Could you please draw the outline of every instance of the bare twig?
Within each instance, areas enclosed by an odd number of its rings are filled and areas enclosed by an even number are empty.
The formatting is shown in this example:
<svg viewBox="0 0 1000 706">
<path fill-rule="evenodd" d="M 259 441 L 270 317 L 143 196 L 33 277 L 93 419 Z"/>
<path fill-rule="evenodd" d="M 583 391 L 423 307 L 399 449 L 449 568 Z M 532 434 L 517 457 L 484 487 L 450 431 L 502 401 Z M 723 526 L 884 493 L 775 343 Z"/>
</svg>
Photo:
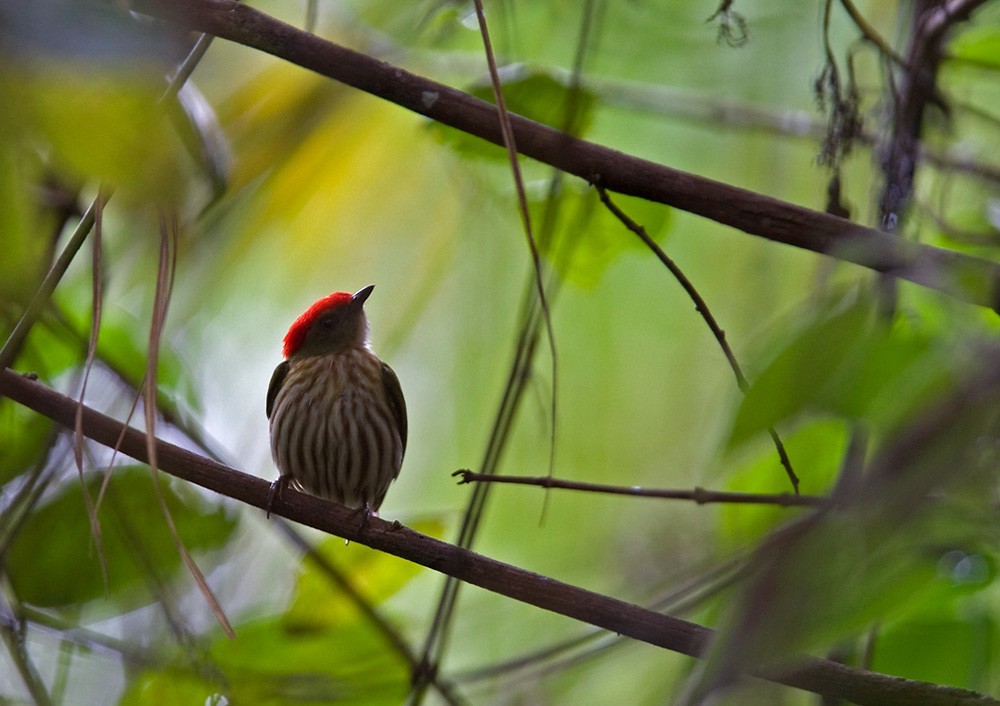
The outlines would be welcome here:
<svg viewBox="0 0 1000 706">
<path fill-rule="evenodd" d="M 4 643 L 15 667 L 36 706 L 52 706 L 53 701 L 26 648 L 25 622 L 22 617 L 14 612 L 13 607 L 3 600 L 0 604 L 0 638 Z"/>
<path fill-rule="evenodd" d="M 827 499 L 819 496 L 784 493 L 774 494 L 763 494 L 707 490 L 699 487 L 690 490 L 678 489 L 664 489 L 635 486 L 624 486 L 564 480 L 548 476 L 512 476 L 479 474 L 465 469 L 452 472 L 453 477 L 459 477 L 459 484 L 472 483 L 493 483 L 527 485 L 549 488 L 639 497 L 684 500 L 692 501 L 698 504 L 723 503 L 734 504 L 765 504 L 786 507 L 818 507 L 827 504 Z"/>
<path fill-rule="evenodd" d="M 749 384 L 743 373 L 740 365 L 726 339 L 725 331 L 719 325 L 704 299 L 681 269 L 649 235 L 642 226 L 634 221 L 617 206 L 613 202 L 605 189 L 600 175 L 596 175 L 592 180 L 603 204 L 658 257 L 661 262 L 672 274 L 695 304 L 696 309 L 709 327 L 726 357 L 735 375 L 738 386 L 744 394 L 748 389 Z M 768 431 L 779 457 L 779 460 L 787 475 L 795 493 L 798 494 L 799 481 L 783 443 L 776 430 L 772 427 Z"/>
<path fill-rule="evenodd" d="M 840 0 L 841 4 L 866 41 L 873 45 L 887 58 L 899 66 L 905 66 L 905 61 L 867 20 L 851 0 Z"/>
<path fill-rule="evenodd" d="M 550 474 L 554 465 L 558 392 L 558 357 L 549 301 L 545 290 L 542 262 L 534 232 L 520 165 L 517 145 L 503 91 L 483 6 L 481 0 L 473 0 L 496 104 L 503 146 L 506 150 L 517 197 L 518 209 L 532 261 L 534 289 L 538 299 L 549 345 L 551 368 L 551 392 L 549 458 Z M 457 599 L 459 585 L 449 579 L 445 586 L 423 648 L 420 667 L 416 670 L 410 702 L 418 705 L 422 700 L 427 683 L 436 677 L 438 663 L 445 651 L 449 625 Z M 460 539 L 460 546 L 471 547 L 479 517 L 485 502 L 485 494 L 470 500 Z"/>
<path fill-rule="evenodd" d="M 186 548 L 167 505 L 158 480 L 159 467 L 155 440 L 157 373 L 160 340 L 164 327 L 176 269 L 177 243 L 177 226 L 176 217 L 161 216 L 160 225 L 161 230 L 159 264 L 154 302 L 154 309 L 151 321 L 144 391 L 143 390 L 148 462 L 152 472 L 154 493 L 167 526 L 182 560 L 226 635 L 234 639 L 235 634 L 222 608 L 197 565 Z"/>
<path fill-rule="evenodd" d="M 949 29 L 959 22 L 966 20 L 986 0 L 952 0 L 945 2 L 922 0 L 913 4 L 910 38 L 904 62 L 905 68 L 900 79 L 900 88 L 892 98 L 892 120 L 888 134 L 882 147 L 882 168 L 884 181 L 879 202 L 880 214 L 883 229 L 893 232 L 909 207 L 913 190 L 913 184 L 920 157 L 919 147 L 928 106 L 937 105 L 947 112 L 948 108 L 937 86 L 937 74 L 944 56 L 943 44 Z"/>
<path fill-rule="evenodd" d="M 96 208 L 101 197 L 105 202 L 110 196 L 109 192 L 96 198 L 87 209 L 60 255 L 47 274 L 29 305 L 0 349 L 0 370 L 9 367 L 19 352 L 30 330 L 41 314 L 57 285 L 89 234 L 94 224 Z"/>
<path fill-rule="evenodd" d="M 483 7 L 482 0 L 474 0 L 474 4 L 485 52 L 492 86 L 496 102 L 503 143 L 508 155 L 508 159 L 516 191 L 519 212 L 529 248 L 534 270 L 534 281 L 542 312 L 551 356 L 552 390 L 550 456 L 550 467 L 553 462 L 552 458 L 555 444 L 555 427 L 557 415 L 557 352 L 549 305 L 545 292 L 542 263 L 532 225 L 524 183 L 519 162 L 517 145 L 505 99 Z"/>
</svg>

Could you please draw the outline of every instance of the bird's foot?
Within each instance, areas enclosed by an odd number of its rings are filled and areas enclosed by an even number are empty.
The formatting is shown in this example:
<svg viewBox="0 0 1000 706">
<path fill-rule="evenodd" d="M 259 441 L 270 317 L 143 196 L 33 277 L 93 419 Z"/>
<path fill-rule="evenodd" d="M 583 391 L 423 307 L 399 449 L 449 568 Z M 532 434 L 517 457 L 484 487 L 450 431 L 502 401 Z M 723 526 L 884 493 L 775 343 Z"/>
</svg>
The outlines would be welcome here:
<svg viewBox="0 0 1000 706">
<path fill-rule="evenodd" d="M 353 510 L 352 516 L 360 516 L 359 531 L 364 532 L 369 528 L 369 523 L 371 516 L 377 514 L 376 512 L 367 501 L 364 501 L 361 506 Z"/>
<path fill-rule="evenodd" d="M 271 483 L 268 495 L 268 500 L 266 508 L 266 516 L 269 520 L 275 498 L 283 500 L 283 494 L 284 490 L 291 481 L 291 477 L 286 475 L 281 475 L 279 478 Z"/>
</svg>

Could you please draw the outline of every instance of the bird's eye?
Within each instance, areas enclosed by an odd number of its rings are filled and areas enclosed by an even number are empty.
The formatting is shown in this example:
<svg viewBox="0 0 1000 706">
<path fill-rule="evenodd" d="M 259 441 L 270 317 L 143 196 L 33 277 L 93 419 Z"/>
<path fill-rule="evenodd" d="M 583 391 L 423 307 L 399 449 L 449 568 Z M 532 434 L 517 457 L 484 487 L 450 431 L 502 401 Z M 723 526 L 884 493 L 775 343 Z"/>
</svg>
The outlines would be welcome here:
<svg viewBox="0 0 1000 706">
<path fill-rule="evenodd" d="M 331 315 L 320 318 L 318 322 L 320 326 L 325 329 L 329 329 L 333 327 L 334 323 L 335 317 Z"/>
</svg>

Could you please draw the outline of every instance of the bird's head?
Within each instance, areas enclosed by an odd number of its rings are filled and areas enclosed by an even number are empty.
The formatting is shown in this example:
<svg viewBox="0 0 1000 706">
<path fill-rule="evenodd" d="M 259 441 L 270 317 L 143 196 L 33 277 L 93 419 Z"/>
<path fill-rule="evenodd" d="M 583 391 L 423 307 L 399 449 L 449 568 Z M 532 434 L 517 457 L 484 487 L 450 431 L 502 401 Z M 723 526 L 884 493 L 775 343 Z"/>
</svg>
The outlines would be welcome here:
<svg viewBox="0 0 1000 706">
<path fill-rule="evenodd" d="M 318 300 L 296 319 L 284 337 L 283 354 L 286 359 L 294 355 L 305 356 L 321 355 L 354 347 L 364 346 L 367 342 L 368 326 L 363 307 L 364 303 L 374 289 L 374 285 L 368 285 L 352 295 L 346 292 L 335 292 Z"/>
</svg>

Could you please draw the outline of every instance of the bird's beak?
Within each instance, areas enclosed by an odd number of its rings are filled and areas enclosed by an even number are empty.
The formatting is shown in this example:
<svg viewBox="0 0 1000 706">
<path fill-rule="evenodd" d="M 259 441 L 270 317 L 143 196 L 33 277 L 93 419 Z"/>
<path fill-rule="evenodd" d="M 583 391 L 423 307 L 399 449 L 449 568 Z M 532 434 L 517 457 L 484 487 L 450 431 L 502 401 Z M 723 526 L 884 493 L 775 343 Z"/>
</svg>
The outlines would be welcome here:
<svg viewBox="0 0 1000 706">
<path fill-rule="evenodd" d="M 369 285 L 356 292 L 352 297 L 352 304 L 360 309 L 363 305 L 374 289 L 376 285 Z"/>
</svg>

